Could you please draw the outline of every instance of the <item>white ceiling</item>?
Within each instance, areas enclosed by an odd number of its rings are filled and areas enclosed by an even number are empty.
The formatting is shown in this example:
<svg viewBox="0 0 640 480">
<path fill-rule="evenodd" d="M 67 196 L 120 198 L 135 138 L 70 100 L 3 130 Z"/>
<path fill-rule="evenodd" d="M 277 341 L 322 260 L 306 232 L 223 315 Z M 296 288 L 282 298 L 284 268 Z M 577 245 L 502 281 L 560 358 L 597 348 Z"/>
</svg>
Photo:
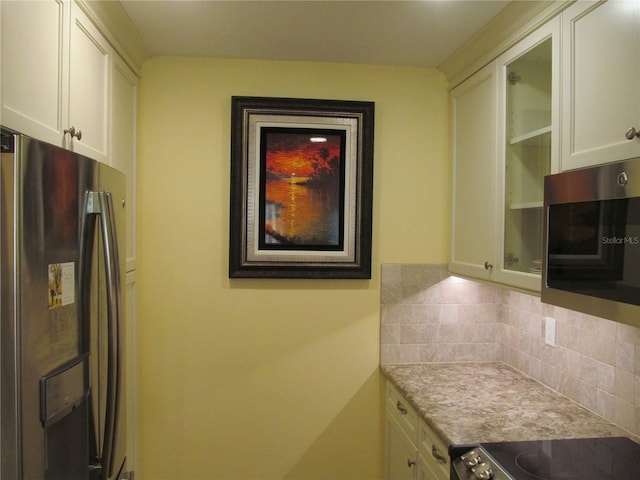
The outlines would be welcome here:
<svg viewBox="0 0 640 480">
<path fill-rule="evenodd" d="M 423 0 L 417 1 L 313 0 L 251 0 L 119 0 L 152 55 L 191 56 L 296 61 L 336 62 L 435 67 L 452 54 L 511 2 L 504 0 Z"/>
</svg>

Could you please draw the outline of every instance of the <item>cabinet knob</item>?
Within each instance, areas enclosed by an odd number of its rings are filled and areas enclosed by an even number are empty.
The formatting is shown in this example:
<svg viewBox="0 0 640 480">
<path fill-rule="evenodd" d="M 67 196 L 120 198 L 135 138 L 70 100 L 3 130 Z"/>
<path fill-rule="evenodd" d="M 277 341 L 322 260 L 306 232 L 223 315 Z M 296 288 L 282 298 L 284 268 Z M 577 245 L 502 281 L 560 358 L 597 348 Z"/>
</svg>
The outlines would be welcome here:
<svg viewBox="0 0 640 480">
<path fill-rule="evenodd" d="M 404 405 L 399 401 L 397 401 L 396 408 L 402 415 L 407 415 L 408 413 L 408 411 Z"/>
<path fill-rule="evenodd" d="M 485 261 L 484 266 L 485 269 L 488 270 L 492 270 L 493 268 L 493 264 L 492 264 L 487 261 Z"/>
<path fill-rule="evenodd" d="M 626 132 L 625 135 L 626 139 L 631 140 L 632 140 L 637 137 L 640 138 L 640 131 L 637 131 L 634 127 L 630 127 Z"/>
<path fill-rule="evenodd" d="M 407 462 L 407 464 L 409 468 L 413 467 L 416 463 L 414 460 L 408 459 Z"/>
<path fill-rule="evenodd" d="M 70 134 L 71 137 L 74 137 L 78 139 L 76 140 L 81 140 L 82 136 L 82 134 L 81 130 L 77 129 L 73 126 L 72 126 L 68 129 L 64 129 L 64 134 Z"/>
</svg>

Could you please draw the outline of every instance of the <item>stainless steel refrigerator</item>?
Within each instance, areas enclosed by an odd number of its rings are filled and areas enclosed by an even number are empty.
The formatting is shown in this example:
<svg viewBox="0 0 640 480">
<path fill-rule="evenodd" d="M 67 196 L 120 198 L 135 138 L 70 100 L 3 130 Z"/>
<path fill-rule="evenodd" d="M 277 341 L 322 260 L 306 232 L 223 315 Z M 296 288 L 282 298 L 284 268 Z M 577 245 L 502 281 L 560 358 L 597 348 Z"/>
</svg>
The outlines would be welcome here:
<svg viewBox="0 0 640 480">
<path fill-rule="evenodd" d="M 0 178 L 0 320 L 1 383 L 0 388 L 0 479 L 25 480 L 127 479 L 132 477 L 126 465 L 126 429 L 123 298 L 121 288 L 124 269 L 125 199 L 125 176 L 112 168 L 64 149 L 3 129 Z"/>
</svg>

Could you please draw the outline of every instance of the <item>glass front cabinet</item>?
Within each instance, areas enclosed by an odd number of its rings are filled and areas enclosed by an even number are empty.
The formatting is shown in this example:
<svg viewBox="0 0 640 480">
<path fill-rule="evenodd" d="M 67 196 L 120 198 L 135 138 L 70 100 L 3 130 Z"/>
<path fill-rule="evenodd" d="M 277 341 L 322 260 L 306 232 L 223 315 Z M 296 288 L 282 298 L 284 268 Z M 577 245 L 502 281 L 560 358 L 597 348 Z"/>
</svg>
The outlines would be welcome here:
<svg viewBox="0 0 640 480">
<path fill-rule="evenodd" d="M 559 39 L 560 19 L 555 18 L 526 37 L 452 91 L 453 149 L 453 215 L 451 260 L 449 266 L 450 272 L 534 291 L 541 291 L 543 203 L 543 180 L 545 175 L 559 171 Z"/>
<path fill-rule="evenodd" d="M 558 40 L 559 21 L 552 21 L 499 58 L 500 105 L 503 121 L 499 143 L 499 173 L 503 187 L 502 198 L 498 203 L 501 209 L 500 261 L 496 273 L 496 281 L 532 290 L 540 290 L 542 257 L 543 195 L 544 176 L 558 171 L 558 99 L 559 83 L 558 74 L 559 44 Z"/>
</svg>

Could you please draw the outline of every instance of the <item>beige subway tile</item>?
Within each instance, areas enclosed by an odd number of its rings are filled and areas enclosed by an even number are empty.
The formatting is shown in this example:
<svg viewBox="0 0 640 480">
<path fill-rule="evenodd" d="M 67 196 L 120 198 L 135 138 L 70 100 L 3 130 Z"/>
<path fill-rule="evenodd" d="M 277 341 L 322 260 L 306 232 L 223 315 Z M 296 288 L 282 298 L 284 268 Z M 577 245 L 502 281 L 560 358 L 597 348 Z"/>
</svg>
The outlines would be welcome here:
<svg viewBox="0 0 640 480">
<path fill-rule="evenodd" d="M 592 330 L 588 330 L 581 333 L 582 342 L 582 346 L 581 350 L 583 354 L 587 355 L 610 365 L 615 365 L 615 360 L 616 356 L 615 349 L 616 343 L 614 338 L 599 335 L 598 333 Z"/>
<path fill-rule="evenodd" d="M 421 361 L 420 354 L 421 345 L 409 344 L 407 345 L 402 345 L 402 349 L 399 349 L 398 359 L 398 363 L 417 363 Z"/>
<path fill-rule="evenodd" d="M 392 345 L 382 345 L 380 350 L 381 360 L 381 364 L 390 363 L 400 363 L 400 353 L 402 350 L 399 345 L 396 344 Z"/>
<path fill-rule="evenodd" d="M 635 407 L 632 403 L 616 397 L 615 408 L 615 412 L 614 416 L 613 421 L 620 426 L 625 429 L 631 431 L 635 429 L 636 419 L 636 414 Z"/>
<path fill-rule="evenodd" d="M 582 352 L 582 333 L 579 328 L 565 321 L 556 321 L 556 343 L 567 349 L 577 352 Z"/>
<path fill-rule="evenodd" d="M 543 360 L 541 364 L 541 378 L 543 383 L 551 388 L 556 390 L 558 389 L 559 381 L 560 370 L 552 364 L 547 363 Z"/>
<path fill-rule="evenodd" d="M 616 360 L 615 364 L 616 368 L 632 373 L 635 373 L 635 346 L 630 343 L 620 341 L 616 341 Z"/>
<path fill-rule="evenodd" d="M 461 306 L 454 304 L 445 304 L 440 306 L 439 317 L 439 324 L 455 324 L 459 323 L 459 310 Z"/>
<path fill-rule="evenodd" d="M 615 394 L 615 386 L 616 370 L 613 366 L 599 362 L 597 362 L 597 369 L 596 386 L 600 389 L 605 391 L 609 393 Z"/>
<path fill-rule="evenodd" d="M 381 288 L 381 304 L 383 305 L 398 304 L 402 303 L 402 290 L 400 284 L 391 284 L 389 285 L 383 285 Z"/>
<path fill-rule="evenodd" d="M 417 304 L 419 305 L 424 303 L 425 289 L 423 285 L 407 284 L 403 284 L 400 289 L 401 289 L 401 302 L 404 304 Z"/>
<path fill-rule="evenodd" d="M 623 342 L 630 343 L 636 345 L 640 345 L 640 328 L 635 327 L 625 324 L 619 323 L 616 325 L 617 333 L 617 340 Z"/>
<path fill-rule="evenodd" d="M 436 324 L 440 323 L 440 318 L 441 306 L 437 304 L 428 304 L 420 306 L 420 323 L 425 324 Z"/>
<path fill-rule="evenodd" d="M 615 393 L 616 397 L 630 403 L 633 403 L 635 399 L 635 376 L 632 374 L 616 368 L 615 375 Z"/>
<path fill-rule="evenodd" d="M 388 344 L 400 344 L 400 325 L 393 324 L 391 325 L 381 325 L 380 339 L 383 345 Z"/>
<path fill-rule="evenodd" d="M 418 328 L 420 324 L 404 324 L 400 326 L 400 337 L 399 339 L 401 344 L 406 345 L 416 344 L 423 343 L 419 337 L 420 333 Z"/>
<path fill-rule="evenodd" d="M 424 289 L 423 294 L 421 298 L 423 304 L 441 304 L 440 297 L 440 284 L 435 284 L 430 286 L 429 286 Z"/>
<path fill-rule="evenodd" d="M 404 264 L 401 266 L 400 277 L 400 281 L 403 286 L 408 285 L 425 285 L 429 276 L 428 271 L 428 267 L 425 265 L 415 264 Z"/>
<path fill-rule="evenodd" d="M 442 282 L 440 285 L 440 302 L 443 304 L 457 304 L 464 303 L 464 295 L 460 293 L 467 285 L 455 283 L 448 283 Z"/>
<path fill-rule="evenodd" d="M 382 308 L 382 318 L 381 320 L 383 324 L 400 324 L 419 323 L 420 319 L 420 306 L 416 305 L 390 305 Z"/>
<path fill-rule="evenodd" d="M 553 366 L 559 369 L 563 368 L 564 364 L 564 354 L 565 350 L 561 348 L 549 346 L 550 345 L 543 344 L 541 348 L 540 359 L 545 363 Z"/>
<path fill-rule="evenodd" d="M 615 403 L 616 399 L 614 395 L 604 391 L 605 390 L 597 389 L 596 413 L 597 413 L 609 420 L 614 421 L 615 413 Z"/>
<path fill-rule="evenodd" d="M 596 386 L 610 392 L 614 391 L 598 382 L 599 374 L 599 366 L 604 366 L 606 365 L 588 356 L 577 354 L 581 356 L 580 372 L 578 376 L 582 381 L 590 385 Z"/>
<path fill-rule="evenodd" d="M 577 402 L 589 409 L 596 412 L 597 404 L 597 387 L 587 384 L 583 384 L 581 393 L 581 397 L 577 401 Z"/>
<path fill-rule="evenodd" d="M 588 383 L 586 379 L 582 375 L 582 356 L 580 353 L 570 350 L 565 350 L 565 370 L 568 374 L 573 375 L 580 378 L 584 381 Z"/>
<path fill-rule="evenodd" d="M 383 288 L 388 285 L 399 285 L 401 278 L 401 264 L 381 264 L 381 283 Z"/>
</svg>

